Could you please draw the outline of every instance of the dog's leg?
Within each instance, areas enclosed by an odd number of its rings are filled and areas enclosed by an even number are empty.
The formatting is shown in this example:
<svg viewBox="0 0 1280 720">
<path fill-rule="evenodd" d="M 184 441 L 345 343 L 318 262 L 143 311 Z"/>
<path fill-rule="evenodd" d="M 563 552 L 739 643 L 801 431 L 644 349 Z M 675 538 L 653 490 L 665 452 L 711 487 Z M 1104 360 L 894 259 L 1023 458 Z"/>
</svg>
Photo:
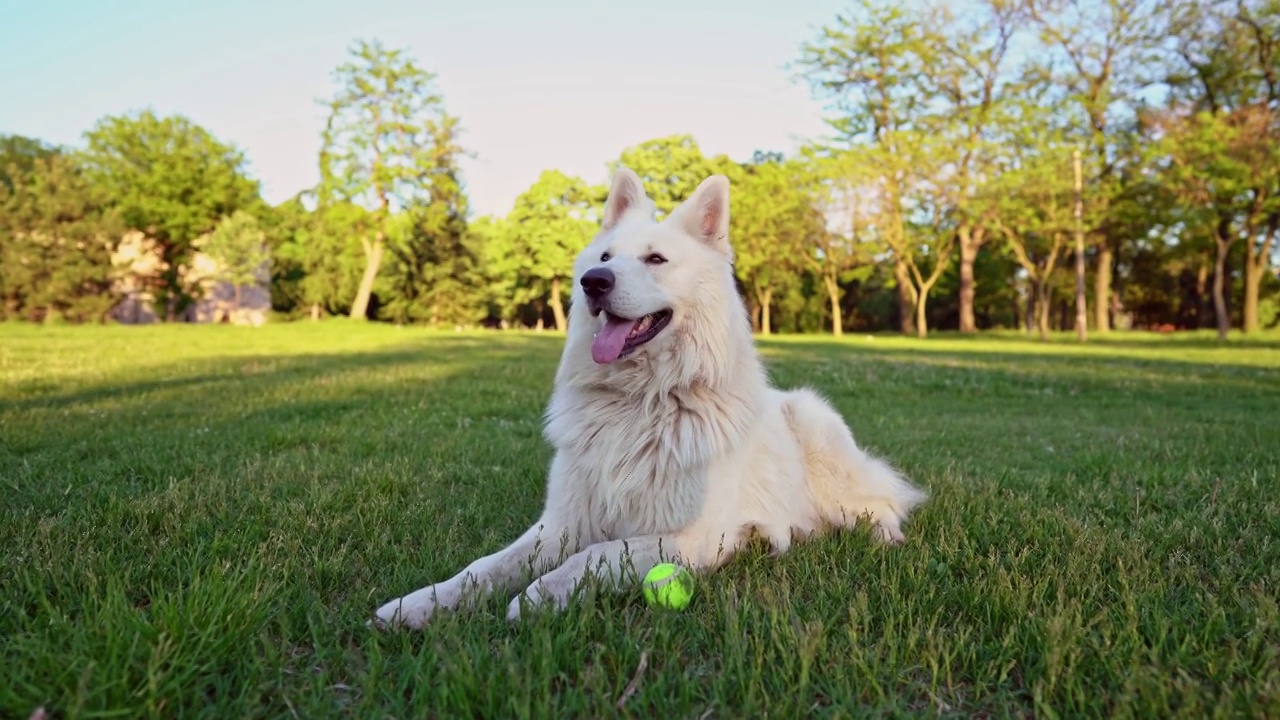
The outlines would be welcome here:
<svg viewBox="0 0 1280 720">
<path fill-rule="evenodd" d="M 549 607 L 557 610 L 563 609 L 580 582 L 590 576 L 609 583 L 616 589 L 622 586 L 624 580 L 637 580 L 644 577 L 659 562 L 679 562 L 692 571 L 711 570 L 727 562 L 737 548 L 737 539 L 724 538 L 725 542 L 719 542 L 720 536 L 703 538 L 708 542 L 698 543 L 699 536 L 687 532 L 667 535 L 642 536 L 593 544 L 565 560 L 561 565 L 537 579 L 508 605 L 507 619 L 511 621 L 519 620 L 522 612 L 521 602 L 530 607 Z"/>
<path fill-rule="evenodd" d="M 513 591 L 524 579 L 524 570 L 531 568 L 535 578 L 539 573 L 541 565 L 555 561 L 576 550 L 576 538 L 570 537 L 567 527 L 549 522 L 544 518 L 530 528 L 515 541 L 503 549 L 474 561 L 450 579 L 428 586 L 385 604 L 376 611 L 377 621 L 381 624 L 419 629 L 439 610 L 456 608 L 467 596 L 478 598 L 500 590 Z"/>
<path fill-rule="evenodd" d="M 905 540 L 901 527 L 913 510 L 927 499 L 928 494 L 905 478 L 885 461 L 869 454 L 857 444 L 843 418 L 823 399 L 812 391 L 801 389 L 788 392 L 783 408 L 785 420 L 800 444 L 805 461 L 808 489 L 824 519 L 838 526 L 849 526 L 866 516 L 873 524 L 875 538 L 885 543 L 898 544 Z"/>
</svg>

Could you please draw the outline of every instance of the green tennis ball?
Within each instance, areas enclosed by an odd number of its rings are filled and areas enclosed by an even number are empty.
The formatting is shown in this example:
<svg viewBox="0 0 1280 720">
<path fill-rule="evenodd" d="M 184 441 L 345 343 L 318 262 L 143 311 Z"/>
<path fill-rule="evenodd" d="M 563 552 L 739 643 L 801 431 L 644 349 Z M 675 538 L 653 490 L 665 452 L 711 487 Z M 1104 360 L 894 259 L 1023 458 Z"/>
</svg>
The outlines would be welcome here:
<svg viewBox="0 0 1280 720">
<path fill-rule="evenodd" d="M 686 569 L 671 563 L 661 563 L 653 567 L 644 578 L 643 587 L 643 594 L 650 607 L 661 607 L 667 609 L 680 610 L 686 607 L 692 598 L 695 584 L 693 575 Z"/>
</svg>

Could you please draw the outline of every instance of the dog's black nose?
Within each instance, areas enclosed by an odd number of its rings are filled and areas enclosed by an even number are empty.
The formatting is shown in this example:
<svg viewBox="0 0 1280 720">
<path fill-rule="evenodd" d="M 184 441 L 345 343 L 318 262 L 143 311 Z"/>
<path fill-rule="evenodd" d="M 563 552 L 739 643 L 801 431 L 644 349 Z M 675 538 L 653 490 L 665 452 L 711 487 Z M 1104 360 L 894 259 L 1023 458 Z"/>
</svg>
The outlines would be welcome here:
<svg viewBox="0 0 1280 720">
<path fill-rule="evenodd" d="M 615 275 L 609 268 L 597 267 L 587 271 L 582 277 L 580 282 L 586 295 L 597 300 L 608 294 L 611 290 L 615 281 Z"/>
</svg>

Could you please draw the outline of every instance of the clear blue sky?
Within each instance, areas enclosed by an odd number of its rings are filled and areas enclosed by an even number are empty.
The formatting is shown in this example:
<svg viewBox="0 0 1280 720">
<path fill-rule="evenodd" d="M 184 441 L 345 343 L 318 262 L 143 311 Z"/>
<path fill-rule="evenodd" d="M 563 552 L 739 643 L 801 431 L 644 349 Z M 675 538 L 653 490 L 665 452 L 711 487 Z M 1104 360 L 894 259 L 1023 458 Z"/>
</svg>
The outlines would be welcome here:
<svg viewBox="0 0 1280 720">
<path fill-rule="evenodd" d="M 378 38 L 390 46 L 407 47 L 420 63 L 437 73 L 449 110 L 462 118 L 465 144 L 479 155 L 463 167 L 476 213 L 503 212 L 542 169 L 554 167 L 598 183 L 606 178 L 605 164 L 628 145 L 669 133 L 690 132 L 706 151 L 745 160 L 754 149 L 793 150 L 798 138 L 821 135 L 820 107 L 783 66 L 844 6 L 842 0 L 655 0 L 619 2 L 518 2 L 501 0 L 340 2 L 329 0 L 217 0 L 206 2 L 79 0 L 0 0 L 0 133 L 17 133 L 73 146 L 99 117 L 149 107 L 161 113 L 181 113 L 244 149 L 269 201 L 275 203 L 314 183 L 323 110 L 315 101 L 331 94 L 330 73 L 355 38 Z"/>
</svg>

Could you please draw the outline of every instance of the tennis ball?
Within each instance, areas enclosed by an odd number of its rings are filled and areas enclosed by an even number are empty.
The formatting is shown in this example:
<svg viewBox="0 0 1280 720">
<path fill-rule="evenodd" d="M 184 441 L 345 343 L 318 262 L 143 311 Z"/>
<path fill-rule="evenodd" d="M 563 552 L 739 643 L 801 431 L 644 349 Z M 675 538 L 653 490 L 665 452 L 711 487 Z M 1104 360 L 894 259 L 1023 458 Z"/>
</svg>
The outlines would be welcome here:
<svg viewBox="0 0 1280 720">
<path fill-rule="evenodd" d="M 643 594 L 650 607 L 662 607 L 667 609 L 680 610 L 686 607 L 692 598 L 694 587 L 694 577 L 688 570 L 672 563 L 662 563 L 654 566 L 646 575 L 643 584 Z"/>
</svg>

